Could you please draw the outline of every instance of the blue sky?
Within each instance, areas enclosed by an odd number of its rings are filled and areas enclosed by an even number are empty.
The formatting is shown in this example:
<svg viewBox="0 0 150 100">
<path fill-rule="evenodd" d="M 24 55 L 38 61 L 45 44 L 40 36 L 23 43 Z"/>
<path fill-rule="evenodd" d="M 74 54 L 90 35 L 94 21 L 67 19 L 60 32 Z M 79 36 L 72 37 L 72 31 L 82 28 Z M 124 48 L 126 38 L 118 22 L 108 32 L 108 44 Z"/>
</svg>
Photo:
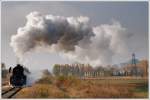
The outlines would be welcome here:
<svg viewBox="0 0 150 100">
<path fill-rule="evenodd" d="M 25 16 L 31 12 L 34 11 L 38 11 L 43 14 L 50 14 L 62 16 L 75 16 L 73 17 L 80 16 L 86 16 L 90 18 L 90 24 L 94 26 L 111 23 L 112 20 L 116 20 L 120 22 L 122 26 L 126 28 L 127 32 L 134 34 L 129 40 L 127 44 L 128 44 L 129 53 L 131 53 L 135 52 L 138 59 L 148 59 L 148 2 L 94 2 L 47 2 L 49 1 L 41 2 L 17 2 L 13 1 L 15 2 L 2 2 L 2 33 L 1 35 L 2 39 L 1 43 L 2 48 L 1 53 L 2 51 L 2 62 L 6 63 L 7 67 L 16 65 L 16 58 L 14 53 L 12 49 L 9 44 L 10 42 L 10 38 L 12 35 L 17 33 L 17 29 L 20 27 L 25 25 L 26 21 Z M 53 64 L 58 63 L 70 63 L 74 62 L 62 57 L 57 54 L 50 54 L 47 52 L 42 52 L 40 53 L 33 53 L 29 55 L 27 61 L 25 61 L 25 65 L 31 69 L 44 69 L 46 68 L 51 69 Z M 121 63 L 119 62 L 124 62 L 130 58 L 130 54 L 129 57 L 125 59 L 120 58 L 122 57 L 117 57 L 113 59 L 112 64 Z"/>
</svg>

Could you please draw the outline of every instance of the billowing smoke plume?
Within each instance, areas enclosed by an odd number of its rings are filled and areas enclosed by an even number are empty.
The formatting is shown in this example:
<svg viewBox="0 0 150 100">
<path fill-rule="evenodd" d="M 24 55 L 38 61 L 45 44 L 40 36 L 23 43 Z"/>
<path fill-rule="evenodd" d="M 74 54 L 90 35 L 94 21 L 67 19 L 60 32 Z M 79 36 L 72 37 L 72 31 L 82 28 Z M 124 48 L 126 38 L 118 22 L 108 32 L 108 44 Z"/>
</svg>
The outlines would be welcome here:
<svg viewBox="0 0 150 100">
<path fill-rule="evenodd" d="M 127 53 L 126 41 L 129 35 L 126 31 L 125 28 L 122 27 L 119 22 L 115 21 L 112 22 L 112 24 L 106 24 L 94 27 L 90 26 L 89 23 L 89 19 L 90 18 L 81 16 L 79 17 L 66 17 L 60 16 L 46 15 L 44 16 L 37 12 L 33 12 L 26 16 L 27 22 L 25 26 L 18 29 L 17 34 L 16 34 L 11 37 L 11 41 L 10 45 L 14 48 L 13 49 L 17 56 L 21 59 L 26 53 L 31 52 L 37 51 L 39 47 L 46 49 L 52 52 L 58 52 L 63 56 L 67 57 L 72 60 L 76 62 L 84 63 L 88 63 L 93 65 L 95 66 L 97 65 L 111 63 L 112 59 L 113 56 L 118 55 L 122 55 Z"/>
</svg>

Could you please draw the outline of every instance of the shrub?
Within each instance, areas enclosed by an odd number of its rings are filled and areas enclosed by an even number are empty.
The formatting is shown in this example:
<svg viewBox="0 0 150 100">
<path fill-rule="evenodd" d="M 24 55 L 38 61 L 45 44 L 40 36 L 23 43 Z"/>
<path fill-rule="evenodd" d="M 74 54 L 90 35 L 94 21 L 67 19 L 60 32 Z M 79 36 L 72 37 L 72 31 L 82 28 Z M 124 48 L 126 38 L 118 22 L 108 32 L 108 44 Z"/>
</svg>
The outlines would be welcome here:
<svg viewBox="0 0 150 100">
<path fill-rule="evenodd" d="M 56 79 L 56 86 L 61 87 L 66 87 L 66 88 L 75 84 L 78 84 L 80 82 L 79 79 L 75 78 L 77 77 L 69 76 L 58 76 Z"/>
<path fill-rule="evenodd" d="M 26 88 L 22 90 L 17 94 L 17 98 L 64 98 L 66 95 L 55 86 L 54 85 L 44 84 L 35 84 L 34 86 L 27 88 Z"/>
<path fill-rule="evenodd" d="M 52 79 L 54 79 L 50 76 L 45 76 L 47 77 L 43 77 L 36 82 L 36 83 L 45 84 L 52 84 Z"/>
</svg>

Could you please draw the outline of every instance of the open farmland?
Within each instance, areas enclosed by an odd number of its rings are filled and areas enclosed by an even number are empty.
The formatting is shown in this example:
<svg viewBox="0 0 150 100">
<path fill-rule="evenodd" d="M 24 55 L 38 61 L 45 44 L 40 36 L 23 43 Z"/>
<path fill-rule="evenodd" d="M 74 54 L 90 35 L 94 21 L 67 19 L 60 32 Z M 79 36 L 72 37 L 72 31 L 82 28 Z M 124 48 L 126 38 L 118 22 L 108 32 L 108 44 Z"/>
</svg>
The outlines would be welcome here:
<svg viewBox="0 0 150 100">
<path fill-rule="evenodd" d="M 116 79 L 94 79 L 78 79 L 74 77 L 63 77 L 65 76 L 53 77 L 47 76 L 37 81 L 32 87 L 28 87 L 23 89 L 17 94 L 15 98 L 148 98 L 148 80 L 146 79 L 138 79 L 132 78 L 114 80 Z"/>
</svg>

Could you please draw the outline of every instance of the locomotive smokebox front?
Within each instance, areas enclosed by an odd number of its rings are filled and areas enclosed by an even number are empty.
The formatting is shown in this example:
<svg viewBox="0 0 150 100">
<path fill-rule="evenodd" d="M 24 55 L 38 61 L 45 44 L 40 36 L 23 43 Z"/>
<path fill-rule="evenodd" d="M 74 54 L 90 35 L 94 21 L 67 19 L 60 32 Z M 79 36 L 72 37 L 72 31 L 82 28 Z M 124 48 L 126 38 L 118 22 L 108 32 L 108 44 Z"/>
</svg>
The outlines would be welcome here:
<svg viewBox="0 0 150 100">
<path fill-rule="evenodd" d="M 13 69 L 12 71 L 12 75 L 10 77 L 10 84 L 14 87 L 23 87 L 21 86 L 26 85 L 26 82 L 27 78 L 25 74 L 24 73 L 24 68 L 21 64 L 17 64 Z M 11 68 L 10 67 L 9 72 L 11 72 Z"/>
</svg>

